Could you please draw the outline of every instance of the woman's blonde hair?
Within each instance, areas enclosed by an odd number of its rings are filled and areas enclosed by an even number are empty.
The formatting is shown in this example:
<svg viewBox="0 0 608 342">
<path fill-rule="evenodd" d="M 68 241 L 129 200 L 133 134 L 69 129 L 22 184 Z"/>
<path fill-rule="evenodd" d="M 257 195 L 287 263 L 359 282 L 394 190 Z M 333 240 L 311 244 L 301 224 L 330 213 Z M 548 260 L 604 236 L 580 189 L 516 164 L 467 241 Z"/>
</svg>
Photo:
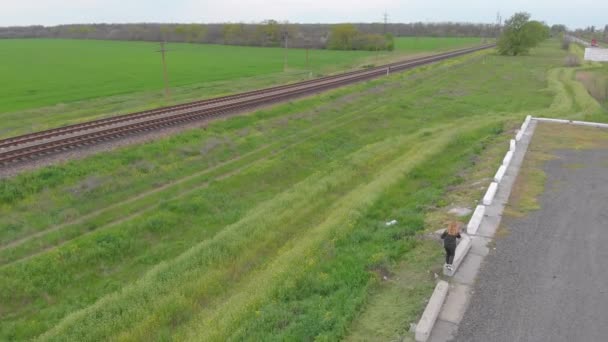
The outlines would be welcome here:
<svg viewBox="0 0 608 342">
<path fill-rule="evenodd" d="M 448 226 L 447 231 L 448 234 L 454 236 L 455 236 L 459 234 L 459 230 L 460 225 L 459 223 L 455 221 L 451 221 Z"/>
</svg>

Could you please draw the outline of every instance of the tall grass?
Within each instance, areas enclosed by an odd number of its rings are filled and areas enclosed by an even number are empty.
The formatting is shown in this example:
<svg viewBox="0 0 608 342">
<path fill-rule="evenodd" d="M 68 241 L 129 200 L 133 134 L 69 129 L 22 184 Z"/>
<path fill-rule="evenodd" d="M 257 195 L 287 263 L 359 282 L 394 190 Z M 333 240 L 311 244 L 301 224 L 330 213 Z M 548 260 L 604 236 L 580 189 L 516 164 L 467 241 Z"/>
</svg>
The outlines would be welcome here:
<svg viewBox="0 0 608 342">
<path fill-rule="evenodd" d="M 264 269 L 256 273 L 226 301 L 222 300 L 222 305 L 215 309 L 210 317 L 191 317 L 197 328 L 185 335 L 183 339 L 225 340 L 244 314 L 266 299 L 271 291 L 286 272 L 299 274 L 306 271 L 305 266 L 293 271 L 293 266 L 300 263 L 310 264 L 317 253 L 318 245 L 329 239 L 343 236 L 381 193 L 397 182 L 402 174 L 441 149 L 454 139 L 452 132 L 441 135 L 430 134 L 433 140 L 423 140 L 412 145 L 412 140 L 405 138 L 390 139 L 357 152 L 343 168 L 339 167 L 326 177 L 314 175 L 287 192 L 253 210 L 251 214 L 232 226 L 226 228 L 211 240 L 194 247 L 175 260 L 153 269 L 140 281 L 131 287 L 124 288 L 119 295 L 113 295 L 103 299 L 90 308 L 70 316 L 42 338 L 52 337 L 56 332 L 69 339 L 78 338 L 106 339 L 125 329 L 130 329 L 132 322 L 145 319 L 145 324 L 120 337 L 126 339 L 131 332 L 138 338 L 147 339 L 157 335 L 157 329 L 163 329 L 163 323 L 170 327 L 175 322 L 163 320 L 168 310 L 187 312 L 186 317 L 196 313 L 196 304 L 210 295 L 232 286 L 222 283 L 231 279 L 231 268 L 236 264 L 246 262 L 255 264 L 256 249 L 267 245 L 267 239 L 287 231 L 286 237 L 292 236 L 294 228 L 307 229 L 306 234 L 283 244 L 271 261 Z M 403 149 L 404 145 L 410 145 L 410 151 L 384 167 L 370 180 L 351 190 L 341 187 L 343 182 L 365 176 L 368 167 L 374 170 L 376 163 L 385 164 L 384 156 Z M 302 226 L 298 222 L 322 209 L 330 210 L 321 222 L 311 227 Z M 326 201 L 336 192 L 347 190 L 346 194 L 335 204 Z M 184 307 L 175 308 L 180 302 Z M 237 273 L 246 273 L 243 269 Z M 145 332 L 145 336 L 136 336 Z"/>
</svg>

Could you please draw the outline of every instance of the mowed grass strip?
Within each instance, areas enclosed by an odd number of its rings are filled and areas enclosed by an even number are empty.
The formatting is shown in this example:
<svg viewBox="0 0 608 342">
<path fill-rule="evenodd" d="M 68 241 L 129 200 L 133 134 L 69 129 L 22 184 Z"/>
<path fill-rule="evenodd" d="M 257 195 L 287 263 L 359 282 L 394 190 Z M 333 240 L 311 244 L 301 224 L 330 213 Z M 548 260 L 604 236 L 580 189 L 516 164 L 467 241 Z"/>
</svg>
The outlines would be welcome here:
<svg viewBox="0 0 608 342">
<path fill-rule="evenodd" d="M 362 223 L 361 231 L 382 225 L 382 219 L 378 220 L 370 227 L 368 222 L 363 221 L 366 213 L 382 194 L 401 182 L 404 174 L 408 177 L 415 165 L 422 164 L 430 158 L 436 159 L 430 165 L 438 166 L 437 159 L 441 158 L 440 151 L 450 144 L 463 148 L 465 144 L 459 145 L 461 138 L 452 134 L 461 130 L 454 128 L 447 134 L 432 134 L 434 138 L 431 143 L 416 144 L 412 147 L 415 152 L 406 154 L 383 168 L 373 181 L 356 188 L 333 207 L 331 213 L 305 240 L 299 239 L 291 243 L 290 250 L 283 253 L 261 273 L 257 274 L 244 288 L 240 289 L 212 314 L 195 317 L 185 329 L 185 335 L 176 334 L 179 339 L 188 340 L 199 337 L 205 340 L 220 341 L 235 337 L 235 330 L 241 330 L 241 338 L 248 338 L 252 336 L 263 339 L 275 335 L 258 324 L 258 312 L 262 305 L 272 303 L 278 293 L 289 299 L 298 296 L 305 297 L 307 287 L 305 282 L 301 288 L 289 288 L 286 284 L 295 285 L 303 277 L 311 277 L 311 269 L 305 267 L 297 268 L 293 266 L 305 260 L 304 265 L 311 266 L 322 264 L 322 269 L 331 271 L 332 252 L 338 253 L 343 252 L 343 258 L 356 256 L 355 249 L 331 251 L 333 240 L 339 246 L 347 242 L 354 241 L 350 235 L 357 223 Z M 333 305 L 344 308 L 342 312 L 334 312 L 327 302 L 330 296 L 317 296 L 314 285 L 308 290 L 312 301 L 324 306 L 325 310 L 322 315 L 311 310 L 306 314 L 316 318 L 316 322 L 307 327 L 308 335 L 302 331 L 289 337 L 297 339 L 325 338 L 330 339 L 341 337 L 346 327 L 365 295 L 365 292 L 353 295 L 354 286 L 346 285 L 367 274 L 368 278 L 375 278 L 376 274 L 370 274 L 370 268 L 382 266 L 382 261 L 387 261 L 390 257 L 384 248 L 377 249 L 375 254 L 372 246 L 364 252 L 370 257 L 349 265 L 337 263 L 332 275 L 341 279 L 346 286 L 334 286 L 337 291 Z M 269 325 L 280 339 L 288 336 L 283 336 L 287 315 Z M 429 197 L 422 199 L 417 205 L 430 204 L 438 198 L 439 193 L 433 194 L 433 189 L 426 188 Z M 319 284 L 320 294 L 329 294 L 327 284 Z M 401 191 L 407 191 L 411 195 L 425 195 L 420 193 L 411 193 L 415 188 L 406 185 Z M 321 252 L 330 252 L 326 259 L 318 257 Z M 394 240 L 404 236 L 386 234 Z M 405 245 L 401 251 L 410 251 L 413 247 Z M 369 239 L 380 238 L 369 233 Z M 296 323 L 297 314 L 292 316 L 292 321 Z M 474 143 L 476 139 L 471 139 L 468 143 Z M 248 322 L 250 326 L 245 326 L 242 322 Z M 399 248 L 399 242 L 392 246 Z M 345 294 L 350 293 L 350 301 Z M 412 178 L 417 178 L 415 172 Z"/>
<path fill-rule="evenodd" d="M 323 163 L 325 159 L 316 154 L 305 156 L 306 151 L 314 151 L 321 147 L 339 163 L 337 151 L 331 152 L 336 148 L 348 151 L 347 147 L 342 145 L 345 133 L 338 130 L 331 135 L 337 145 L 330 147 L 327 140 L 319 143 L 308 143 L 304 150 L 287 159 L 280 155 L 239 176 L 233 176 L 177 201 L 168 202 L 158 207 L 155 213 L 127 222 L 123 222 L 100 232 L 91 234 L 56 250 L 15 265 L 3 268 L 0 273 L 6 281 L 2 287 L 3 301 L 9 305 L 14 305 L 14 312 L 23 318 L 18 320 L 16 328 L 27 321 L 18 322 L 35 312 L 35 316 L 51 318 L 62 310 L 70 310 L 72 304 L 83 305 L 92 299 L 91 294 L 100 294 L 109 291 L 123 282 L 128 281 L 152 264 L 176 254 L 181 249 L 199 240 L 211 237 L 226 224 L 230 224 L 255 203 L 273 196 L 288 184 L 307 172 L 300 167 L 302 158 L 316 158 Z M 53 306 L 45 300 L 37 300 L 24 307 L 22 302 L 38 298 L 38 294 L 53 299 Z M 369 121 L 360 124 L 361 129 L 371 128 Z M 19 283 L 23 291 L 14 292 L 14 286 Z M 68 286 L 77 278 L 79 287 Z M 29 321 L 27 332 L 31 334 L 33 327 Z"/>
<path fill-rule="evenodd" d="M 224 149 L 217 154 L 218 160 L 228 160 L 271 142 L 277 133 L 307 127 L 307 121 L 319 124 L 348 112 L 359 113 L 356 109 L 367 109 L 365 118 L 357 120 L 259 161 L 253 166 L 176 201 L 164 201 L 152 215 L 135 219 L 76 239 L 54 250 L 0 270 L 3 310 L 1 315 L 3 339 L 27 339 L 47 331 L 72 312 L 77 312 L 104 297 L 118 295 L 163 261 L 169 262 L 194 245 L 211 241 L 251 213 L 258 204 L 288 192 L 313 174 L 332 175 L 357 152 L 380 143 L 390 144 L 389 137 L 408 139 L 417 137 L 432 144 L 436 128 L 476 119 L 489 124 L 511 118 L 518 121 L 525 117 L 524 111 L 545 109 L 553 99 L 553 93 L 546 90 L 546 73 L 561 56 L 557 44 L 551 44 L 522 59 L 505 58 L 482 53 L 420 69 L 416 72 L 394 75 L 389 78 L 355 86 L 313 99 L 282 105 L 258 115 L 236 118 L 210 125 L 207 131 L 198 131 L 138 147 L 129 147 L 121 151 L 27 174 L 1 183 L 4 188 L 18 191 L 4 205 L 13 222 L 20 223 L 37 204 L 46 205 L 46 209 L 36 211 L 36 220 L 70 202 L 92 208 L 101 203 L 111 203 L 111 191 L 85 194 L 78 198 L 64 191 L 92 176 L 109 179 L 108 187 L 119 191 L 133 183 L 133 194 L 164 184 L 172 178 L 186 177 L 212 165 L 211 159 L 201 158 L 198 144 L 212 137 L 235 137 L 247 129 L 251 131 L 246 137 L 262 136 L 266 138 Z M 265 243 L 240 250 L 239 256 L 223 262 L 233 263 L 230 273 L 220 267 L 211 277 L 205 291 L 193 283 L 184 287 L 185 298 L 202 293 L 200 305 L 220 309 L 222 296 L 232 296 L 240 286 L 247 286 L 247 280 L 261 270 L 295 238 L 305 238 L 308 231 L 322 224 L 330 214 L 329 208 L 351 192 L 373 181 L 374 175 L 412 147 L 406 144 L 396 155 L 378 152 L 378 157 L 387 161 L 370 163 L 361 175 L 345 169 L 344 174 L 352 176 L 327 189 L 299 209 L 293 217 L 283 214 L 275 222 L 282 223 L 276 233 L 248 238 L 268 238 Z M 185 335 L 198 328 L 187 323 L 189 318 L 180 316 L 182 301 L 177 300 L 176 310 L 158 311 L 159 315 L 133 318 L 140 334 L 149 326 L 165 336 L 177 333 Z M 314 115 L 302 120 L 283 120 L 306 109 L 313 110 L 321 102 L 341 99 L 335 94 L 345 94 L 353 89 L 366 90 L 371 96 L 343 98 L 351 107 L 326 108 L 323 115 Z M 270 118 L 265 129 L 252 129 L 258 123 Z M 461 124 L 457 124 L 450 133 L 458 137 Z M 213 317 L 213 309 L 204 314 L 197 309 L 192 313 Z M 420 70 L 441 71 L 429 76 Z M 224 279 L 228 282 L 213 282 L 211 278 Z M 224 290 L 224 285 L 233 283 L 235 287 Z M 374 203 L 359 202 L 368 208 Z M 137 186 L 139 177 L 145 180 Z M 125 337 L 132 333 L 127 328 Z"/>
<path fill-rule="evenodd" d="M 437 132 L 431 131 L 427 139 L 397 137 L 366 147 L 352 156 L 347 163 L 326 176 L 315 175 L 257 208 L 242 220 L 226 228 L 212 239 L 196 246 L 172 262 L 160 265 L 132 287 L 124 288 L 120 294 L 103 299 L 90 308 L 67 318 L 42 338 L 51 337 L 58 331 L 63 338 L 80 338 L 105 339 L 113 337 L 122 328 L 131 329 L 130 323 L 142 319 L 149 323 L 120 337 L 129 339 L 128 335 L 135 333 L 136 339 L 158 336 L 157 328 L 163 329 L 177 324 L 171 318 L 167 320 L 166 311 L 179 312 L 182 318 L 200 303 L 210 303 L 210 293 L 222 292 L 239 282 L 239 278 L 257 265 L 265 265 L 264 270 L 257 272 L 227 301 L 221 301 L 221 305 L 207 318 L 193 316 L 194 328 L 183 337 L 187 340 L 195 337 L 205 340 L 225 340 L 246 311 L 261 303 L 288 269 L 292 272 L 305 271 L 305 267 L 295 267 L 316 255 L 316 247 L 333 234 L 339 236 L 346 232 L 378 195 L 400 179 L 400 175 L 440 150 L 455 138 L 456 127 L 445 127 Z M 409 151 L 393 161 L 385 159 L 407 146 Z M 284 242 L 278 244 L 267 241 L 277 237 Z M 269 260 L 257 263 L 265 254 L 269 254 Z M 138 332 L 146 332 L 145 336 L 137 336 Z M 200 305 L 203 312 L 209 305 Z M 386 165 L 375 172 L 379 165 Z M 184 307 L 176 308 L 181 303 Z"/>
</svg>

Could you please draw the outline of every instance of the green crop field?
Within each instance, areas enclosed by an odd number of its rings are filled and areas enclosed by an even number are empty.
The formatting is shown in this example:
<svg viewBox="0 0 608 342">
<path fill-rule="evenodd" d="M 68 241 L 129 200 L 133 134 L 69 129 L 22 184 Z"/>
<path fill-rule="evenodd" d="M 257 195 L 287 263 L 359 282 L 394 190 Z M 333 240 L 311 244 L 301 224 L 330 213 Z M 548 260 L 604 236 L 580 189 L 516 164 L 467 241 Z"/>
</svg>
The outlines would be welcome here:
<svg viewBox="0 0 608 342">
<path fill-rule="evenodd" d="M 429 238 L 429 233 L 444 225 L 451 205 L 474 206 L 503 156 L 515 129 L 527 115 L 607 120 L 608 115 L 573 77 L 578 69 L 562 67 L 565 56 L 557 41 L 548 41 L 525 57 L 502 57 L 486 51 L 431 65 L 210 124 L 206 129 L 195 129 L 141 145 L 131 146 L 0 180 L 0 340 L 124 341 L 189 340 L 219 341 L 232 340 L 350 340 L 354 341 L 410 339 L 409 323 L 417 321 L 441 269 L 441 245 Z M 384 222 L 395 219 L 398 223 L 388 227 Z"/>
<path fill-rule="evenodd" d="M 484 41 L 480 38 L 464 38 L 442 37 L 397 37 L 395 40 L 395 47 L 397 51 L 414 52 L 435 51 L 439 50 L 454 49 L 460 48 L 464 46 L 469 46 L 481 44 Z"/>
<path fill-rule="evenodd" d="M 275 48 L 188 44 L 168 44 L 167 63 L 173 95 L 172 99 L 164 99 L 161 90 L 163 86 L 162 67 L 158 44 L 143 42 L 68 40 L 0 40 L 0 124 L 0 138 L 110 115 L 225 94 L 309 78 L 306 65 L 306 50 L 290 48 L 288 56 L 288 72 L 284 73 L 284 50 Z M 381 52 L 309 50 L 309 67 L 315 76 L 406 57 L 412 55 L 478 44 L 480 40 L 476 38 L 397 38 L 397 50 L 392 53 Z"/>
</svg>

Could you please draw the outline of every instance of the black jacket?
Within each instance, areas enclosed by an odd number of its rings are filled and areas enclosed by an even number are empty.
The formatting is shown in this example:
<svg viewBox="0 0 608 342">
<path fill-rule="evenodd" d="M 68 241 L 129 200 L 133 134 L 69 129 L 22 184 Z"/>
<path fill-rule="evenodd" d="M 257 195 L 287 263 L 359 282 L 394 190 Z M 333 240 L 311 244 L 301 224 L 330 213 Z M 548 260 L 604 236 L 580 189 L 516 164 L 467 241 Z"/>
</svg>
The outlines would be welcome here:
<svg viewBox="0 0 608 342">
<path fill-rule="evenodd" d="M 460 239 L 461 237 L 460 233 L 459 232 L 456 236 L 448 234 L 447 230 L 442 233 L 441 238 L 442 239 L 444 240 L 444 246 L 448 247 L 456 246 L 457 242 L 456 243 L 456 239 Z"/>
</svg>

